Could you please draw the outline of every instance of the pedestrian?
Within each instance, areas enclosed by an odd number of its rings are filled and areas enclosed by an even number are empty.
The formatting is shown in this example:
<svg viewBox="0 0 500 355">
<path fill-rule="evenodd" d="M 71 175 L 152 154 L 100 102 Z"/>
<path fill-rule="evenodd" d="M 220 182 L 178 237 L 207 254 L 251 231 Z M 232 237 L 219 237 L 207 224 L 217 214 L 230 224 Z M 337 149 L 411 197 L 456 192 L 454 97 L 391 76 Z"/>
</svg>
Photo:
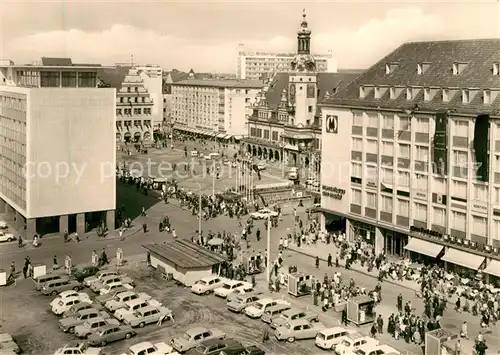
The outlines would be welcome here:
<svg viewBox="0 0 500 355">
<path fill-rule="evenodd" d="M 403 308 L 403 297 L 401 293 L 400 292 L 397 298 L 397 306 L 398 312 L 402 312 Z"/>
<path fill-rule="evenodd" d="M 157 322 L 157 326 L 161 326 L 162 324 L 162 323 L 166 317 L 166 315 L 165 314 L 161 314 Z"/>
<path fill-rule="evenodd" d="M 346 327 L 348 325 L 347 312 L 347 310 L 345 306 L 342 310 L 341 319 L 342 325 L 343 323 Z"/>
<path fill-rule="evenodd" d="M 26 264 L 23 268 L 23 273 L 24 279 L 27 279 L 27 275 L 28 267 Z"/>
<path fill-rule="evenodd" d="M 121 228 L 119 231 L 119 236 L 121 241 L 123 241 L 125 239 L 123 235 L 123 231 Z"/>
<path fill-rule="evenodd" d="M 142 228 L 144 233 L 148 232 L 147 231 L 147 224 L 145 223 L 143 223 Z"/>
<path fill-rule="evenodd" d="M 461 345 L 460 340 L 459 338 L 455 344 L 454 355 L 461 355 Z"/>
<path fill-rule="evenodd" d="M 269 330 L 268 326 L 265 326 L 263 330 L 262 339 L 262 343 L 264 343 L 268 341 L 269 339 Z"/>
<path fill-rule="evenodd" d="M 142 208 L 141 216 L 146 216 L 146 210 L 144 206 Z"/>
<path fill-rule="evenodd" d="M 336 253 L 335 266 L 337 269 L 339 266 L 339 252 L 337 251 Z"/>
<path fill-rule="evenodd" d="M 376 338 L 377 331 L 377 327 L 375 323 L 373 323 L 371 328 L 370 333 L 372 338 Z"/>
<path fill-rule="evenodd" d="M 328 267 L 332 267 L 333 266 L 332 263 L 332 256 L 330 252 L 328 255 L 327 263 L 328 261 Z"/>
<path fill-rule="evenodd" d="M 319 269 L 320 260 L 318 255 L 317 257 L 316 255 L 315 264 L 315 268 L 318 269 Z"/>
<path fill-rule="evenodd" d="M 57 257 L 58 256 L 54 255 L 53 260 L 53 270 L 55 270 L 59 269 L 59 267 Z"/>
<path fill-rule="evenodd" d="M 176 230 L 174 229 L 172 229 L 172 235 L 175 240 L 177 237 Z"/>
<path fill-rule="evenodd" d="M 379 314 L 377 320 L 377 329 L 378 327 L 377 332 L 380 334 L 384 333 L 383 332 L 383 328 L 384 322 L 381 314 Z"/>
<path fill-rule="evenodd" d="M 257 241 L 260 241 L 260 237 L 261 233 L 260 229 L 257 229 L 256 233 L 256 237 Z"/>
<path fill-rule="evenodd" d="M 461 337 L 467 339 L 468 339 L 468 326 L 467 321 L 464 321 L 461 327 L 460 336 Z"/>
</svg>

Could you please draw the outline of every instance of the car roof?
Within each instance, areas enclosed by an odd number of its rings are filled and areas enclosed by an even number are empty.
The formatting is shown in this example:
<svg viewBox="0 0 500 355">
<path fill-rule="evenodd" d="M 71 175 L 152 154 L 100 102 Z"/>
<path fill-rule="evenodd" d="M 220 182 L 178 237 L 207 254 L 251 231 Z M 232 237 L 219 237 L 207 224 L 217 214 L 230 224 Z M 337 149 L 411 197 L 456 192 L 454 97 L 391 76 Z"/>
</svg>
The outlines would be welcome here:
<svg viewBox="0 0 500 355">
<path fill-rule="evenodd" d="M 138 304 L 145 303 L 146 301 L 140 298 L 138 298 L 136 299 L 127 301 L 125 304 L 132 306 Z"/>
<path fill-rule="evenodd" d="M 196 335 L 200 333 L 204 333 L 204 332 L 208 331 L 208 329 L 203 327 L 193 327 L 195 328 L 188 329 L 186 332 L 186 334 L 191 335 Z"/>
<path fill-rule="evenodd" d="M 289 309 L 291 305 L 283 303 L 279 303 L 269 308 L 267 311 L 271 311 L 283 309 Z"/>
<path fill-rule="evenodd" d="M 283 312 L 283 315 L 290 316 L 292 316 L 300 313 L 305 312 L 305 310 L 298 308 L 291 308 Z"/>
<path fill-rule="evenodd" d="M 91 323 L 95 323 L 103 321 L 107 321 L 102 316 L 99 316 L 97 317 L 86 320 Z"/>
<path fill-rule="evenodd" d="M 101 270 L 97 273 L 100 275 L 113 274 L 117 274 L 119 273 L 115 270 Z"/>
<path fill-rule="evenodd" d="M 236 345 L 240 343 L 237 340 L 228 338 L 230 339 L 212 339 L 201 342 L 201 345 L 206 347 L 222 343 L 227 344 L 230 346 Z"/>
<path fill-rule="evenodd" d="M 260 298 L 257 302 L 257 303 L 268 304 L 266 303 L 270 303 L 274 300 L 271 298 L 263 298 L 261 300 Z"/>
<path fill-rule="evenodd" d="M 156 309 L 158 308 L 150 305 L 148 305 L 148 306 L 140 308 L 138 311 L 141 313 L 143 313 L 147 311 L 154 310 L 152 309 Z"/>
<path fill-rule="evenodd" d="M 107 288 L 117 285 L 122 285 L 122 282 L 120 281 L 116 281 L 118 282 L 113 282 L 106 285 L 106 287 L 109 287 Z"/>
<path fill-rule="evenodd" d="M 289 324 L 292 326 L 308 324 L 311 323 L 305 319 L 301 318 L 300 318 L 298 319 L 297 319 L 289 321 Z"/>
<path fill-rule="evenodd" d="M 101 281 L 105 281 L 118 277 L 118 275 L 116 275 L 112 274 L 114 275 L 110 275 L 103 277 Z"/>
<path fill-rule="evenodd" d="M 320 333 L 327 334 L 332 334 L 346 331 L 350 333 L 354 333 L 355 331 L 341 327 L 331 327 L 333 328 L 329 328 L 321 330 Z"/>
<path fill-rule="evenodd" d="M 207 281 L 210 281 L 216 279 L 222 279 L 221 277 L 217 276 L 206 276 L 208 277 L 204 277 L 199 280 Z"/>
<path fill-rule="evenodd" d="M 119 292 L 117 295 L 121 297 L 123 297 L 136 294 L 134 291 L 126 290 L 128 291 Z"/>
<path fill-rule="evenodd" d="M 225 280 L 224 283 L 225 284 L 232 286 L 238 284 L 238 283 L 242 283 L 242 281 L 232 280 Z"/>
<path fill-rule="evenodd" d="M 355 333 L 349 334 L 345 337 L 353 341 L 355 341 L 362 338 L 368 338 L 368 336 L 366 336 L 360 333 L 356 332 Z"/>
<path fill-rule="evenodd" d="M 106 324 L 108 325 L 105 325 L 99 328 L 100 331 L 102 331 L 114 328 L 118 326 L 119 325 L 110 324 Z"/>
<path fill-rule="evenodd" d="M 98 312 L 97 309 L 91 308 L 86 308 L 88 309 L 83 309 L 78 311 L 79 314 L 81 315 L 93 313 L 97 313 Z"/>
<path fill-rule="evenodd" d="M 155 345 L 151 342 L 146 341 L 144 342 L 140 342 L 142 343 L 135 344 L 129 347 L 130 350 L 132 350 L 132 352 L 136 353 L 145 348 L 153 347 Z"/>
</svg>

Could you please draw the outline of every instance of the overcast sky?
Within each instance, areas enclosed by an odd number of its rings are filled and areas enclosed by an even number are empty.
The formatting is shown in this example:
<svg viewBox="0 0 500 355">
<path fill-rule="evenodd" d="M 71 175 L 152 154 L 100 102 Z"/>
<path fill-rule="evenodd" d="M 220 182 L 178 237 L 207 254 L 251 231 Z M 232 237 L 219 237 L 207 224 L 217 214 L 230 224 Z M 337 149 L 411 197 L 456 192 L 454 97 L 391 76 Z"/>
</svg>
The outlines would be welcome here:
<svg viewBox="0 0 500 355">
<path fill-rule="evenodd" d="M 159 64 L 165 69 L 177 68 L 181 70 L 235 72 L 238 47 L 241 43 L 251 50 L 296 52 L 296 32 L 300 24 L 302 9 L 306 8 L 309 26 L 313 32 L 312 51 L 316 53 L 326 53 L 331 49 L 341 68 L 367 68 L 403 42 L 417 40 L 500 38 L 500 3 L 494 0 L 461 2 L 451 1 L 410 2 L 406 1 L 274 1 L 151 1 L 96 1 L 90 0 L 14 1 L 2 0 L 0 4 L 0 57 L 14 60 L 19 63 L 28 63 L 43 56 L 61 56 L 73 58 L 73 62 L 92 62 L 104 64 L 130 62 L 133 54 L 135 62 L 143 64 Z"/>
</svg>

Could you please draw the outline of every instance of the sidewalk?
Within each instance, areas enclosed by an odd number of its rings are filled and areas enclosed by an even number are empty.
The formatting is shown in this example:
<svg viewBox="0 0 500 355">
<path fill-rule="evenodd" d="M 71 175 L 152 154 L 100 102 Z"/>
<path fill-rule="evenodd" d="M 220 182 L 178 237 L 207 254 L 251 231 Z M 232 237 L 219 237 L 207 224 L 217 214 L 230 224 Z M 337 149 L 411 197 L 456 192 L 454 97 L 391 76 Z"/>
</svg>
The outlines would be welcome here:
<svg viewBox="0 0 500 355">
<path fill-rule="evenodd" d="M 289 244 L 288 249 L 290 251 L 304 255 L 311 258 L 319 257 L 320 261 L 327 262 L 329 252 L 331 254 L 334 262 L 335 262 L 335 256 L 338 249 L 334 244 L 328 244 L 319 241 L 314 245 L 304 245 L 298 248 L 294 243 Z M 420 292 L 420 286 L 416 283 L 411 281 L 405 280 L 400 281 L 385 277 L 384 282 L 391 284 L 397 285 L 416 292 Z M 366 267 L 361 267 L 360 263 L 355 263 L 350 266 L 351 270 L 374 278 L 378 278 L 378 270 L 373 270 L 369 273 Z M 345 260 L 339 260 L 339 265 L 345 268 Z"/>
</svg>

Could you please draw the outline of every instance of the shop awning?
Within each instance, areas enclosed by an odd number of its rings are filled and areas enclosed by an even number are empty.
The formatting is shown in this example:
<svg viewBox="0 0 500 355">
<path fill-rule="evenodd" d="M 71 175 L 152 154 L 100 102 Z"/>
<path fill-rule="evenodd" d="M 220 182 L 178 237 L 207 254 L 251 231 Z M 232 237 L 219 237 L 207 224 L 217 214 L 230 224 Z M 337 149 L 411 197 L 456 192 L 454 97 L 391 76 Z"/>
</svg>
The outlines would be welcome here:
<svg viewBox="0 0 500 355">
<path fill-rule="evenodd" d="M 223 138 L 223 139 L 228 140 L 232 138 L 232 135 L 225 135 Z"/>
<path fill-rule="evenodd" d="M 485 260 L 485 257 L 484 257 L 470 253 L 465 252 L 457 249 L 449 248 L 446 252 L 442 259 L 444 261 L 458 265 L 477 271 Z"/>
<path fill-rule="evenodd" d="M 500 277 L 500 261 L 496 260 L 491 260 L 489 264 L 487 266 L 483 271 L 484 273 L 495 276 Z"/>
<path fill-rule="evenodd" d="M 408 244 L 403 249 L 407 250 L 428 256 L 433 258 L 437 257 L 444 247 L 441 245 L 433 243 L 423 240 L 416 238 L 411 238 Z"/>
<path fill-rule="evenodd" d="M 216 138 L 221 139 L 225 137 L 226 135 L 222 133 L 220 133 L 216 135 Z"/>
<path fill-rule="evenodd" d="M 240 140 L 244 137 L 241 135 L 235 135 L 232 137 L 236 140 Z"/>
</svg>

